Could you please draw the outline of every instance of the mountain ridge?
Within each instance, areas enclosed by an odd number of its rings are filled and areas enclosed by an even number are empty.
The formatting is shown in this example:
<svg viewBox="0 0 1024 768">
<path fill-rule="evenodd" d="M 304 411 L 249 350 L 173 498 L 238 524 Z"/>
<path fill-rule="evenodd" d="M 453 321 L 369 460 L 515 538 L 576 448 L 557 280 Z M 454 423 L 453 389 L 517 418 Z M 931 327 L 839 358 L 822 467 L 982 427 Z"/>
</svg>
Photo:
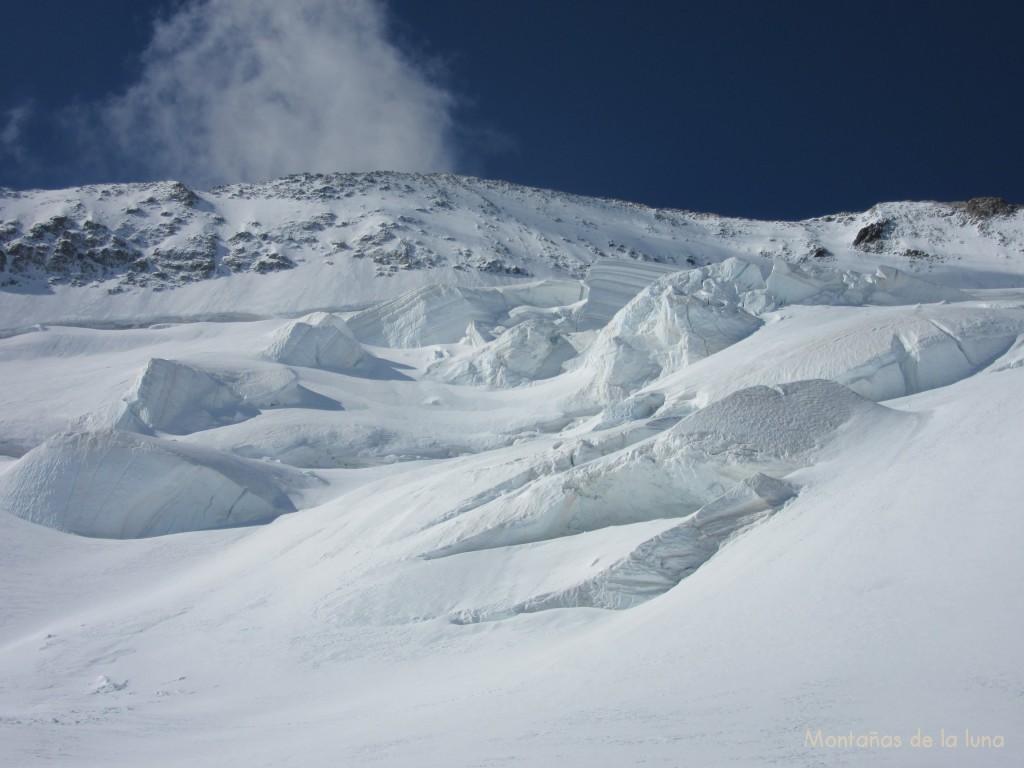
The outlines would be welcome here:
<svg viewBox="0 0 1024 768">
<path fill-rule="evenodd" d="M 422 283 L 480 286 L 549 279 L 582 280 L 594 263 L 607 259 L 658 263 L 685 269 L 735 256 L 749 261 L 836 262 L 838 266 L 870 272 L 878 266 L 893 266 L 938 281 L 979 288 L 1016 285 L 1024 271 L 1024 217 L 1020 208 L 991 197 L 960 203 L 914 202 L 882 203 L 860 213 L 838 213 L 795 222 L 772 222 L 648 206 L 450 174 L 371 173 L 297 174 L 266 182 L 223 186 L 202 193 L 175 181 L 85 186 L 63 190 L 2 191 L 0 204 L 0 329 L 41 322 L 86 322 L 146 315 L 140 308 L 148 303 L 167 308 L 149 318 L 176 317 L 172 301 L 155 294 L 185 289 L 209 296 L 199 316 L 292 314 L 348 308 L 394 296 Z M 231 290 L 195 286 L 239 277 L 264 279 L 275 287 L 246 285 L 241 292 L 276 294 L 278 301 L 260 300 L 252 311 Z M 974 262 L 966 272 L 959 263 L 969 250 Z M 101 296 L 111 297 L 105 313 Z"/>
</svg>

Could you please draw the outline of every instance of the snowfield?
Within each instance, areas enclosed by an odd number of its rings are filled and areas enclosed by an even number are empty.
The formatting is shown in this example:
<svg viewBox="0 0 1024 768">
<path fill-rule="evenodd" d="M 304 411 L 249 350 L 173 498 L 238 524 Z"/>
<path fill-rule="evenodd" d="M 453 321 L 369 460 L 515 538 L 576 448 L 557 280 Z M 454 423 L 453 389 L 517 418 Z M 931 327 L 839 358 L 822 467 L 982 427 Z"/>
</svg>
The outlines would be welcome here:
<svg viewBox="0 0 1024 768">
<path fill-rule="evenodd" d="M 1024 426 L 1024 212 L 996 204 L 895 203 L 800 223 L 756 222 L 596 200 L 447 175 L 355 174 L 295 177 L 198 193 L 175 183 L 0 194 L 0 766 L 676 765 L 1006 766 L 1024 763 L 1020 474 Z"/>
</svg>

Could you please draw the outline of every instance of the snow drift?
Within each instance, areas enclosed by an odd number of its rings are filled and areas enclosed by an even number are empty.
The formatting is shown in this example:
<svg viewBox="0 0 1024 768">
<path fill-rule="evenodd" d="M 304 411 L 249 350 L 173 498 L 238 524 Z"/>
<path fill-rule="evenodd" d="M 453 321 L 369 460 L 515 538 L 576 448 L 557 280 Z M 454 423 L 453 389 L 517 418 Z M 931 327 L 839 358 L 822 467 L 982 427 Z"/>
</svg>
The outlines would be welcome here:
<svg viewBox="0 0 1024 768">
<path fill-rule="evenodd" d="M 575 583 L 514 601 L 498 601 L 489 606 L 458 611 L 452 617 L 453 623 L 464 624 L 506 618 L 512 615 L 561 608 L 590 607 L 617 610 L 632 608 L 664 593 L 692 574 L 707 561 L 730 539 L 773 514 L 784 504 L 796 496 L 798 488 L 784 481 L 758 473 L 745 479 L 728 491 L 673 526 L 656 533 L 598 570 Z"/>
<path fill-rule="evenodd" d="M 475 322 L 487 326 L 494 326 L 499 315 L 505 311 L 505 303 L 498 293 L 487 293 L 450 286 L 424 286 L 350 317 L 349 325 L 359 339 L 367 344 L 404 348 L 457 341 L 469 324 Z"/>
<path fill-rule="evenodd" d="M 352 369 L 367 360 L 367 355 L 344 320 L 339 316 L 323 312 L 316 312 L 284 325 L 273 334 L 263 354 L 267 358 L 284 364 L 335 370 Z"/>
<path fill-rule="evenodd" d="M 0 480 L 0 510 L 39 524 L 82 536 L 127 539 L 268 522 L 296 508 L 281 487 L 301 485 L 301 477 L 260 463 L 251 462 L 205 448 L 111 430 L 96 432 L 58 434 L 24 456 Z"/>
<path fill-rule="evenodd" d="M 766 282 L 767 294 L 775 305 L 796 304 L 859 305 L 863 304 L 894 305 L 948 301 L 963 301 L 970 297 L 956 288 L 935 284 L 890 267 L 880 266 L 872 275 L 822 266 L 806 265 L 799 266 L 777 259 Z"/>
<path fill-rule="evenodd" d="M 578 329 L 582 331 L 602 328 L 623 307 L 647 286 L 664 275 L 680 271 L 679 265 L 619 259 L 604 259 L 592 264 L 583 282 L 587 289 L 587 298 L 579 313 Z"/>
<path fill-rule="evenodd" d="M 588 388 L 590 396 L 601 402 L 613 402 L 624 398 L 643 385 L 665 374 L 710 356 L 755 332 L 763 324 L 761 320 L 738 306 L 736 290 L 745 285 L 741 279 L 748 274 L 759 284 L 761 276 L 754 267 L 733 260 L 714 267 L 671 274 L 657 280 L 628 302 L 599 333 L 592 346 L 571 367 L 593 370 L 593 379 Z"/>
<path fill-rule="evenodd" d="M 757 472 L 780 478 L 814 462 L 814 456 L 844 424 L 854 419 L 903 418 L 900 414 L 866 400 L 840 384 L 824 380 L 812 380 L 771 387 L 759 386 L 741 390 L 694 413 L 661 434 L 624 449 L 543 478 L 437 525 L 430 533 L 427 557 L 442 557 L 468 551 L 529 543 L 611 526 L 689 515 Z"/>
<path fill-rule="evenodd" d="M 342 407 L 337 402 L 313 392 L 302 386 L 294 372 L 283 366 L 254 365 L 250 367 L 207 371 L 182 362 L 152 358 L 132 387 L 113 408 L 83 419 L 82 424 L 88 428 L 107 427 L 144 434 L 160 433 L 183 435 L 238 423 L 259 415 L 262 409 L 283 408 L 308 408 L 336 410 Z"/>
<path fill-rule="evenodd" d="M 470 354 L 439 362 L 428 369 L 428 373 L 447 383 L 509 387 L 554 376 L 561 372 L 563 364 L 576 354 L 576 350 L 565 338 L 553 322 L 545 319 L 529 319 L 504 331 L 494 341 L 486 342 L 472 323 L 467 330 L 466 337 L 469 344 L 476 347 Z"/>
<path fill-rule="evenodd" d="M 174 361 L 155 358 L 150 361 L 133 386 L 124 397 L 120 413 L 112 425 L 119 429 L 151 434 L 153 430 L 182 435 L 251 418 L 258 410 L 236 391 L 207 373 L 192 366 Z"/>
<path fill-rule="evenodd" d="M 469 325 L 489 329 L 499 324 L 508 325 L 514 322 L 509 315 L 510 310 L 517 309 L 521 321 L 529 316 L 522 313 L 529 308 L 546 308 L 562 306 L 579 300 L 582 288 L 578 282 L 562 281 L 543 281 L 537 283 L 491 288 L 470 288 L 451 285 L 430 285 L 415 289 L 356 314 L 348 319 L 348 325 L 359 340 L 367 344 L 399 348 L 405 348 L 459 342 Z"/>
</svg>

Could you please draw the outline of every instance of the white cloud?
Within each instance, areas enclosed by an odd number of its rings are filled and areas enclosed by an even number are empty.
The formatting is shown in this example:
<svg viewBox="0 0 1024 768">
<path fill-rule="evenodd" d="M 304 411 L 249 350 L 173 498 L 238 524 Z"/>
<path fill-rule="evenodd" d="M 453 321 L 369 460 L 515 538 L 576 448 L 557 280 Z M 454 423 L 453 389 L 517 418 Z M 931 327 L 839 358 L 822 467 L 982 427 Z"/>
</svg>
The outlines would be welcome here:
<svg viewBox="0 0 1024 768">
<path fill-rule="evenodd" d="M 301 171 L 396 170 L 450 170 L 456 164 L 451 140 L 453 97 L 430 79 L 389 41 L 384 10 L 376 0 L 196 0 L 157 24 L 137 83 L 100 107 L 100 120 L 107 138 L 92 141 L 112 142 L 121 168 L 150 177 L 178 178 L 199 186 L 268 178 Z"/>
<path fill-rule="evenodd" d="M 0 153 L 8 155 L 19 161 L 23 159 L 25 154 L 22 139 L 23 128 L 32 111 L 31 105 L 26 104 L 7 110 L 3 127 L 0 131 Z"/>
</svg>

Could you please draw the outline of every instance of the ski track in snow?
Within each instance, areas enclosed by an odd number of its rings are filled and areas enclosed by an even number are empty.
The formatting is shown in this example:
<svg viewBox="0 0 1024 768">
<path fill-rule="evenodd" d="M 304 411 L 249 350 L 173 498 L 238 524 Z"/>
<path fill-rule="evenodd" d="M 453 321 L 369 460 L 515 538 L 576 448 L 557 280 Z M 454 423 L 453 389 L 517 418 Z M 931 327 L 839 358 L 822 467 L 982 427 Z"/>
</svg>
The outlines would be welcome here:
<svg viewBox="0 0 1024 768">
<path fill-rule="evenodd" d="M 357 174 L 299 177 L 197 193 L 173 182 L 0 195 L 0 765 L 727 765 L 1014 765 L 1024 761 L 1019 560 L 1024 534 L 1016 476 L 1024 445 L 1024 214 L 1015 210 L 980 219 L 966 206 L 900 202 L 800 223 L 756 222 L 629 205 L 446 175 Z M 900 749 L 809 747 L 807 732 L 900 735 Z M 959 749 L 913 749 L 916 730 L 959 734 Z M 1003 742 L 1003 747 L 971 747 L 963 731 Z"/>
</svg>

